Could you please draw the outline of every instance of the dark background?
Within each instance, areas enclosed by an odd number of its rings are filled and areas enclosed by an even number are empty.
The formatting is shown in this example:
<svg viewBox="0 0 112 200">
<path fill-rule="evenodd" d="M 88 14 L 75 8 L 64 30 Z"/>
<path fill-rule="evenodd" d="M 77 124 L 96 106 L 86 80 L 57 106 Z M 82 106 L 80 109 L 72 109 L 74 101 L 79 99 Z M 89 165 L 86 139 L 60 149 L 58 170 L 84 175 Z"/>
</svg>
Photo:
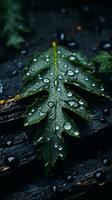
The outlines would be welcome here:
<svg viewBox="0 0 112 200">
<path fill-rule="evenodd" d="M 99 99 L 88 97 L 92 110 L 98 120 L 94 120 L 85 126 L 85 122 L 80 128 L 82 138 L 80 142 L 74 141 L 75 142 L 70 141 L 70 156 L 68 160 L 60 166 L 60 164 L 57 165 L 57 170 L 54 170 L 50 176 L 46 177 L 43 172 L 43 164 L 37 161 L 38 153 L 37 155 L 30 139 L 26 138 L 24 132 L 29 136 L 31 132 L 28 130 L 24 130 L 20 120 L 11 122 L 7 122 L 0 125 L 0 199 L 6 200 L 39 199 L 41 200 L 46 199 L 73 199 L 77 198 L 82 199 L 112 198 L 111 186 L 112 174 L 111 164 L 112 154 L 111 119 L 112 107 L 112 103 L 106 100 Z M 11 49 L 7 49 L 4 44 L 3 40 L 1 40 L 0 47 L 0 99 L 9 98 L 17 94 L 22 86 L 22 77 L 24 66 L 36 51 L 37 54 L 45 50 L 50 46 L 52 41 L 56 40 L 59 44 L 68 48 L 71 50 L 80 51 L 90 57 L 100 50 L 112 51 L 112 16 L 111 12 L 112 6 L 110 1 L 61 1 L 52 1 L 48 0 L 40 1 L 28 1 L 24 4 L 23 13 L 31 27 L 32 31 L 29 35 L 24 35 L 26 39 L 26 42 L 20 50 Z M 106 76 L 105 82 L 108 87 L 109 93 L 111 93 L 111 83 Z M 109 107 L 109 111 L 105 116 L 104 109 Z M 13 158 L 13 162 L 9 164 L 8 159 L 12 156 Z M 2 171 L 3 166 L 9 167 L 9 169 Z M 108 161 L 106 166 L 104 163 L 105 157 Z M 82 181 L 81 188 L 77 185 Z M 10 145 L 6 144 L 11 141 Z M 100 171 L 100 175 L 96 173 Z M 74 45 L 71 46 L 71 41 Z M 73 178 L 75 175 L 76 179 Z"/>
</svg>

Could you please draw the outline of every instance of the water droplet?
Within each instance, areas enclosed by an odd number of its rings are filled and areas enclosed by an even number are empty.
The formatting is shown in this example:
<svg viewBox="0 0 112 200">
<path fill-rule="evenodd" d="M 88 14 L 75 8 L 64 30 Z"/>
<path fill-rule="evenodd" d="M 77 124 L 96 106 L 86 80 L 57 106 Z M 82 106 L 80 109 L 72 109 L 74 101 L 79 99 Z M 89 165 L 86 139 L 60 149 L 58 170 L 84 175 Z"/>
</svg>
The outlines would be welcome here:
<svg viewBox="0 0 112 200">
<path fill-rule="evenodd" d="M 79 136 L 79 132 L 77 131 L 75 131 L 74 134 L 75 136 Z"/>
<path fill-rule="evenodd" d="M 63 78 L 60 74 L 58 77 L 59 80 L 62 80 Z"/>
<path fill-rule="evenodd" d="M 37 142 L 41 142 L 43 139 L 43 137 L 40 137 L 37 141 Z"/>
<path fill-rule="evenodd" d="M 66 64 L 63 66 L 66 68 L 69 66 Z"/>
<path fill-rule="evenodd" d="M 47 78 L 46 78 L 42 80 L 44 81 L 42 82 L 46 83 L 50 83 L 50 80 Z"/>
<path fill-rule="evenodd" d="M 56 193 L 57 191 L 57 186 L 55 184 L 52 188 L 53 193 Z"/>
<path fill-rule="evenodd" d="M 13 156 L 8 156 L 10 157 L 5 158 L 5 161 L 6 165 L 7 165 L 12 168 L 16 168 L 17 167 L 19 163 L 19 159 L 17 157 Z"/>
<path fill-rule="evenodd" d="M 85 108 L 82 106 L 80 106 L 80 109 L 83 110 Z"/>
<path fill-rule="evenodd" d="M 50 101 L 49 100 L 48 104 L 51 109 L 54 105 L 54 102 Z"/>
<path fill-rule="evenodd" d="M 70 90 L 67 94 L 68 97 L 71 98 L 73 94 L 72 93 Z"/>
<path fill-rule="evenodd" d="M 61 64 L 61 61 L 58 61 L 58 64 Z"/>
<path fill-rule="evenodd" d="M 65 123 L 64 125 L 64 129 L 67 131 L 71 130 L 72 127 L 70 123 Z"/>
<path fill-rule="evenodd" d="M 86 76 L 85 81 L 88 81 L 88 77 L 87 78 Z"/>
<path fill-rule="evenodd" d="M 108 157 L 104 157 L 106 158 L 103 158 L 102 162 L 104 166 L 110 166 L 111 162 L 109 158 Z"/>
<path fill-rule="evenodd" d="M 30 116 L 33 114 L 31 113 L 27 114 Z"/>
<path fill-rule="evenodd" d="M 42 80 L 42 77 L 40 76 L 37 78 L 40 80 Z"/>
<path fill-rule="evenodd" d="M 56 142 L 54 145 L 54 148 L 58 148 L 58 144 Z"/>
<path fill-rule="evenodd" d="M 14 70 L 12 73 L 11 77 L 13 77 L 17 75 L 18 75 L 18 71 Z"/>
<path fill-rule="evenodd" d="M 100 89 L 102 92 L 105 90 L 103 86 L 101 86 Z"/>
<path fill-rule="evenodd" d="M 58 149 L 60 151 L 62 151 L 63 147 L 62 149 L 62 146 L 59 146 Z"/>
<path fill-rule="evenodd" d="M 32 60 L 35 62 L 37 62 L 37 59 L 35 58 Z"/>
<path fill-rule="evenodd" d="M 95 83 L 92 83 L 92 86 L 95 87 Z"/>
<path fill-rule="evenodd" d="M 30 74 L 28 71 L 26 74 L 27 77 L 31 75 Z"/>
<path fill-rule="evenodd" d="M 68 76 L 73 76 L 74 75 L 74 71 L 72 70 L 68 70 L 67 73 Z"/>
<path fill-rule="evenodd" d="M 77 67 L 75 70 L 76 75 L 77 74 L 79 73 L 79 69 Z"/>
<path fill-rule="evenodd" d="M 35 109 L 33 108 L 32 107 L 31 112 L 34 113 Z"/>
<path fill-rule="evenodd" d="M 48 58 L 46 58 L 46 62 L 49 62 L 51 60 Z"/>
<path fill-rule="evenodd" d="M 60 128 L 57 124 L 56 126 L 55 129 L 56 130 L 58 131 Z"/>
<path fill-rule="evenodd" d="M 58 86 L 57 91 L 60 92 L 61 90 L 60 86 L 59 88 Z"/>
<path fill-rule="evenodd" d="M 50 140 L 50 138 L 46 138 L 46 141 L 49 142 Z"/>
<path fill-rule="evenodd" d="M 83 100 L 79 100 L 79 104 L 82 105 L 84 104 L 84 101 Z"/>
<path fill-rule="evenodd" d="M 26 55 L 28 53 L 27 50 L 22 50 L 21 53 L 21 55 Z"/>
<path fill-rule="evenodd" d="M 78 103 L 74 101 L 70 101 L 69 104 L 71 107 L 77 108 L 78 107 Z"/>
<path fill-rule="evenodd" d="M 53 73 L 51 71 L 51 76 L 53 76 Z"/>
<path fill-rule="evenodd" d="M 39 113 L 41 117 L 45 115 L 45 113 L 40 111 Z"/>
<path fill-rule="evenodd" d="M 102 182 L 104 182 L 104 177 L 105 179 L 103 172 L 99 171 L 98 170 L 95 174 L 95 179 L 96 177 L 97 181 Z"/>
<path fill-rule="evenodd" d="M 71 61 L 75 61 L 76 59 L 74 55 L 70 55 L 72 56 L 69 56 L 69 60 Z"/>
<path fill-rule="evenodd" d="M 5 142 L 5 146 L 7 146 L 8 147 L 13 145 L 13 140 L 9 140 Z"/>
<path fill-rule="evenodd" d="M 61 51 L 59 49 L 57 53 L 60 54 L 61 54 Z"/>
</svg>

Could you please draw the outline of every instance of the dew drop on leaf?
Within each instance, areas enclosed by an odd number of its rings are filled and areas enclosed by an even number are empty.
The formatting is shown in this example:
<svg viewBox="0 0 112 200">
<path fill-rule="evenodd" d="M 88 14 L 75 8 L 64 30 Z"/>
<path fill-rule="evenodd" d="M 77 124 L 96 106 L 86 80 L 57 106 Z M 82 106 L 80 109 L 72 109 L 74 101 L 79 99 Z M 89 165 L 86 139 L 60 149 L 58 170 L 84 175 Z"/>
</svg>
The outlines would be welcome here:
<svg viewBox="0 0 112 200">
<path fill-rule="evenodd" d="M 73 95 L 71 91 L 70 90 L 67 94 L 67 95 L 69 98 L 73 96 L 71 95 Z"/>
<path fill-rule="evenodd" d="M 32 60 L 35 62 L 38 60 L 35 58 Z"/>
<path fill-rule="evenodd" d="M 57 124 L 56 126 L 55 129 L 56 130 L 58 131 L 60 128 Z"/>
<path fill-rule="evenodd" d="M 30 74 L 28 71 L 26 74 L 27 77 L 31 75 Z"/>
<path fill-rule="evenodd" d="M 31 112 L 33 113 L 35 110 L 32 108 Z"/>
<path fill-rule="evenodd" d="M 62 80 L 63 78 L 60 74 L 58 77 L 59 80 Z"/>
<path fill-rule="evenodd" d="M 104 90 L 104 87 L 102 86 L 101 85 L 100 89 L 103 93 Z"/>
<path fill-rule="evenodd" d="M 49 62 L 51 60 L 48 58 L 46 58 L 46 62 Z"/>
<path fill-rule="evenodd" d="M 79 69 L 77 67 L 75 70 L 76 75 L 77 74 L 79 73 Z"/>
<path fill-rule="evenodd" d="M 46 78 L 42 80 L 44 81 L 42 82 L 46 83 L 50 83 L 50 80 L 47 78 Z"/>
<path fill-rule="evenodd" d="M 54 148 L 58 148 L 58 144 L 56 142 L 54 145 Z"/>
<path fill-rule="evenodd" d="M 75 59 L 75 57 L 76 56 L 73 55 L 69 56 L 69 60 L 72 61 L 76 60 Z"/>
<path fill-rule="evenodd" d="M 74 75 L 74 71 L 72 70 L 68 70 L 67 73 L 68 76 L 73 76 Z"/>
<path fill-rule="evenodd" d="M 86 76 L 85 81 L 88 81 L 88 77 L 87 78 Z"/>
<path fill-rule="evenodd" d="M 79 104 L 82 105 L 84 104 L 84 101 L 83 100 L 79 100 Z"/>
<path fill-rule="evenodd" d="M 61 54 L 61 51 L 59 49 L 57 53 L 60 54 Z"/>
<path fill-rule="evenodd" d="M 69 66 L 66 64 L 63 66 L 66 68 Z"/>
<path fill-rule="evenodd" d="M 70 123 L 65 123 L 64 125 L 64 129 L 67 131 L 71 130 L 72 127 Z"/>
<path fill-rule="evenodd" d="M 62 151 L 63 147 L 62 149 L 62 146 L 59 146 L 58 149 L 60 151 Z"/>
<path fill-rule="evenodd" d="M 79 132 L 77 131 L 75 131 L 74 134 L 75 136 L 79 136 Z"/>
<path fill-rule="evenodd" d="M 60 86 L 59 88 L 58 86 L 57 91 L 60 92 L 61 90 Z"/>
<path fill-rule="evenodd" d="M 92 83 L 92 86 L 95 87 L 95 83 Z"/>
<path fill-rule="evenodd" d="M 80 106 L 80 109 L 83 110 L 85 108 L 82 106 Z"/>
</svg>

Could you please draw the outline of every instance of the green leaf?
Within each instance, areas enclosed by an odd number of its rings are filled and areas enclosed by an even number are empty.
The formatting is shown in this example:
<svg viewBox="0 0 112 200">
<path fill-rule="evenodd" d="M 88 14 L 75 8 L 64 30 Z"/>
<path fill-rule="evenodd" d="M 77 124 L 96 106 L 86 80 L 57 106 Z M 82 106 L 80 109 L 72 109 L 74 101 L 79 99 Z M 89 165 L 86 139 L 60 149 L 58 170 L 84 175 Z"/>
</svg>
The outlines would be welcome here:
<svg viewBox="0 0 112 200">
<path fill-rule="evenodd" d="M 98 67 L 98 71 L 100 74 L 104 74 L 108 76 L 110 73 L 112 76 L 112 54 L 105 51 L 100 51 L 102 52 L 98 52 L 92 60 L 95 66 Z"/>
<path fill-rule="evenodd" d="M 71 89 L 71 85 L 75 85 L 85 90 L 90 92 L 101 96 L 105 96 L 103 87 L 98 80 L 95 79 L 89 72 L 85 71 L 85 66 L 88 66 L 89 64 L 85 57 L 83 57 L 78 53 L 73 53 L 62 47 L 57 47 L 55 42 L 53 42 L 53 47 L 49 49 L 45 52 L 38 56 L 35 55 L 33 60 L 29 63 L 25 70 L 24 81 L 24 85 L 22 90 L 18 98 L 26 98 L 30 96 L 34 99 L 34 103 L 27 107 L 27 112 L 25 116 L 25 126 L 27 126 L 40 123 L 42 120 L 42 123 L 38 129 L 34 139 L 34 143 L 40 147 L 41 151 L 41 155 L 44 161 L 45 167 L 48 172 L 56 162 L 59 157 L 63 160 L 67 154 L 67 149 L 66 145 L 64 141 L 63 132 L 74 138 L 79 138 L 80 136 L 79 131 L 76 125 L 70 117 L 68 116 L 67 111 L 68 110 L 74 113 L 84 119 L 89 121 L 90 115 L 87 102 L 83 98 L 79 96 Z"/>
<path fill-rule="evenodd" d="M 22 1 L 20 0 L 1 0 L 0 5 L 0 14 L 1 12 L 0 25 L 1 32 L 0 36 L 5 38 L 6 40 L 6 44 L 9 48 L 11 46 L 16 48 L 20 48 L 21 44 L 25 41 L 22 35 L 21 36 L 21 32 L 29 32 L 28 28 L 25 26 L 24 21 L 21 15 L 21 7 Z"/>
</svg>

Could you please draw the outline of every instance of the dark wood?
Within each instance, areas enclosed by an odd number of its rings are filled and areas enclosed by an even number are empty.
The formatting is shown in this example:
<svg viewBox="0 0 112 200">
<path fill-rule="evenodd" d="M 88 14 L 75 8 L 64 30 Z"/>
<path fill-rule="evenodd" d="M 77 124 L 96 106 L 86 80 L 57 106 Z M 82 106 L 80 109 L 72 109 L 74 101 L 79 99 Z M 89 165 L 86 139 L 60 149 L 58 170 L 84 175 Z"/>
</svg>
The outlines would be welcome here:
<svg viewBox="0 0 112 200">
<path fill-rule="evenodd" d="M 54 170 L 53 170 L 49 176 L 45 175 L 42 162 L 38 160 L 38 149 L 33 146 L 31 138 L 32 131 L 23 127 L 23 114 L 26 104 L 18 102 L 11 102 L 6 105 L 1 105 L 0 112 L 0 200 L 40 200 L 57 199 L 64 200 L 75 199 L 84 197 L 95 189 L 99 190 L 107 187 L 112 186 L 112 133 L 112 103 L 102 98 L 100 99 L 93 97 L 87 97 L 93 114 L 92 118 L 89 123 L 82 122 L 80 124 L 80 120 L 73 118 L 76 120 L 81 132 L 81 140 L 77 141 L 72 141 L 68 138 L 69 143 L 70 155 L 64 163 L 58 163 Z M 29 16 L 32 26 L 35 31 L 34 36 L 29 36 L 28 43 L 23 48 L 27 51 L 26 55 L 22 55 L 21 52 L 10 51 L 6 62 L 0 64 L 0 77 L 3 81 L 4 91 L 0 99 L 10 99 L 20 92 L 19 91 L 22 86 L 22 77 L 24 66 L 35 52 L 39 53 L 48 48 L 51 42 L 54 38 L 53 33 L 62 27 L 62 23 L 64 29 L 67 33 L 67 37 L 70 39 L 75 38 L 80 44 L 80 48 L 79 50 L 89 56 L 93 55 L 92 47 L 102 40 L 109 39 L 111 36 L 111 30 L 106 28 L 105 32 L 89 32 L 88 29 L 89 22 L 82 24 L 82 20 L 80 17 L 79 7 L 70 7 L 67 15 L 59 12 L 60 7 L 57 12 L 58 4 L 56 3 L 56 11 L 51 10 L 55 9 L 53 4 L 48 10 L 47 8 L 48 0 L 44 5 L 41 0 L 39 3 L 40 12 L 37 12 L 35 4 L 32 7 L 31 16 Z M 74 33 L 76 26 L 81 24 L 84 30 L 79 33 Z M 109 162 L 106 167 L 103 163 L 103 158 L 109 158 Z M 105 115 L 103 110 L 109 106 L 109 114 Z M 8 159 L 12 157 L 15 160 L 13 164 L 8 163 Z M 12 72 L 16 70 L 17 72 L 16 76 L 12 76 Z M 94 19 L 91 25 L 96 25 L 96 21 Z M 102 9 L 106 9 L 102 1 Z M 97 1 L 98 6 L 95 3 L 95 8 L 96 10 L 99 5 Z M 46 6 L 45 12 L 41 9 Z M 106 5 L 108 11 L 110 6 Z M 96 177 L 101 173 L 100 178 Z M 88 198 L 92 199 L 93 194 Z M 39 28 L 34 25 L 39 24 Z M 112 195 L 111 193 L 110 200 Z"/>
</svg>

